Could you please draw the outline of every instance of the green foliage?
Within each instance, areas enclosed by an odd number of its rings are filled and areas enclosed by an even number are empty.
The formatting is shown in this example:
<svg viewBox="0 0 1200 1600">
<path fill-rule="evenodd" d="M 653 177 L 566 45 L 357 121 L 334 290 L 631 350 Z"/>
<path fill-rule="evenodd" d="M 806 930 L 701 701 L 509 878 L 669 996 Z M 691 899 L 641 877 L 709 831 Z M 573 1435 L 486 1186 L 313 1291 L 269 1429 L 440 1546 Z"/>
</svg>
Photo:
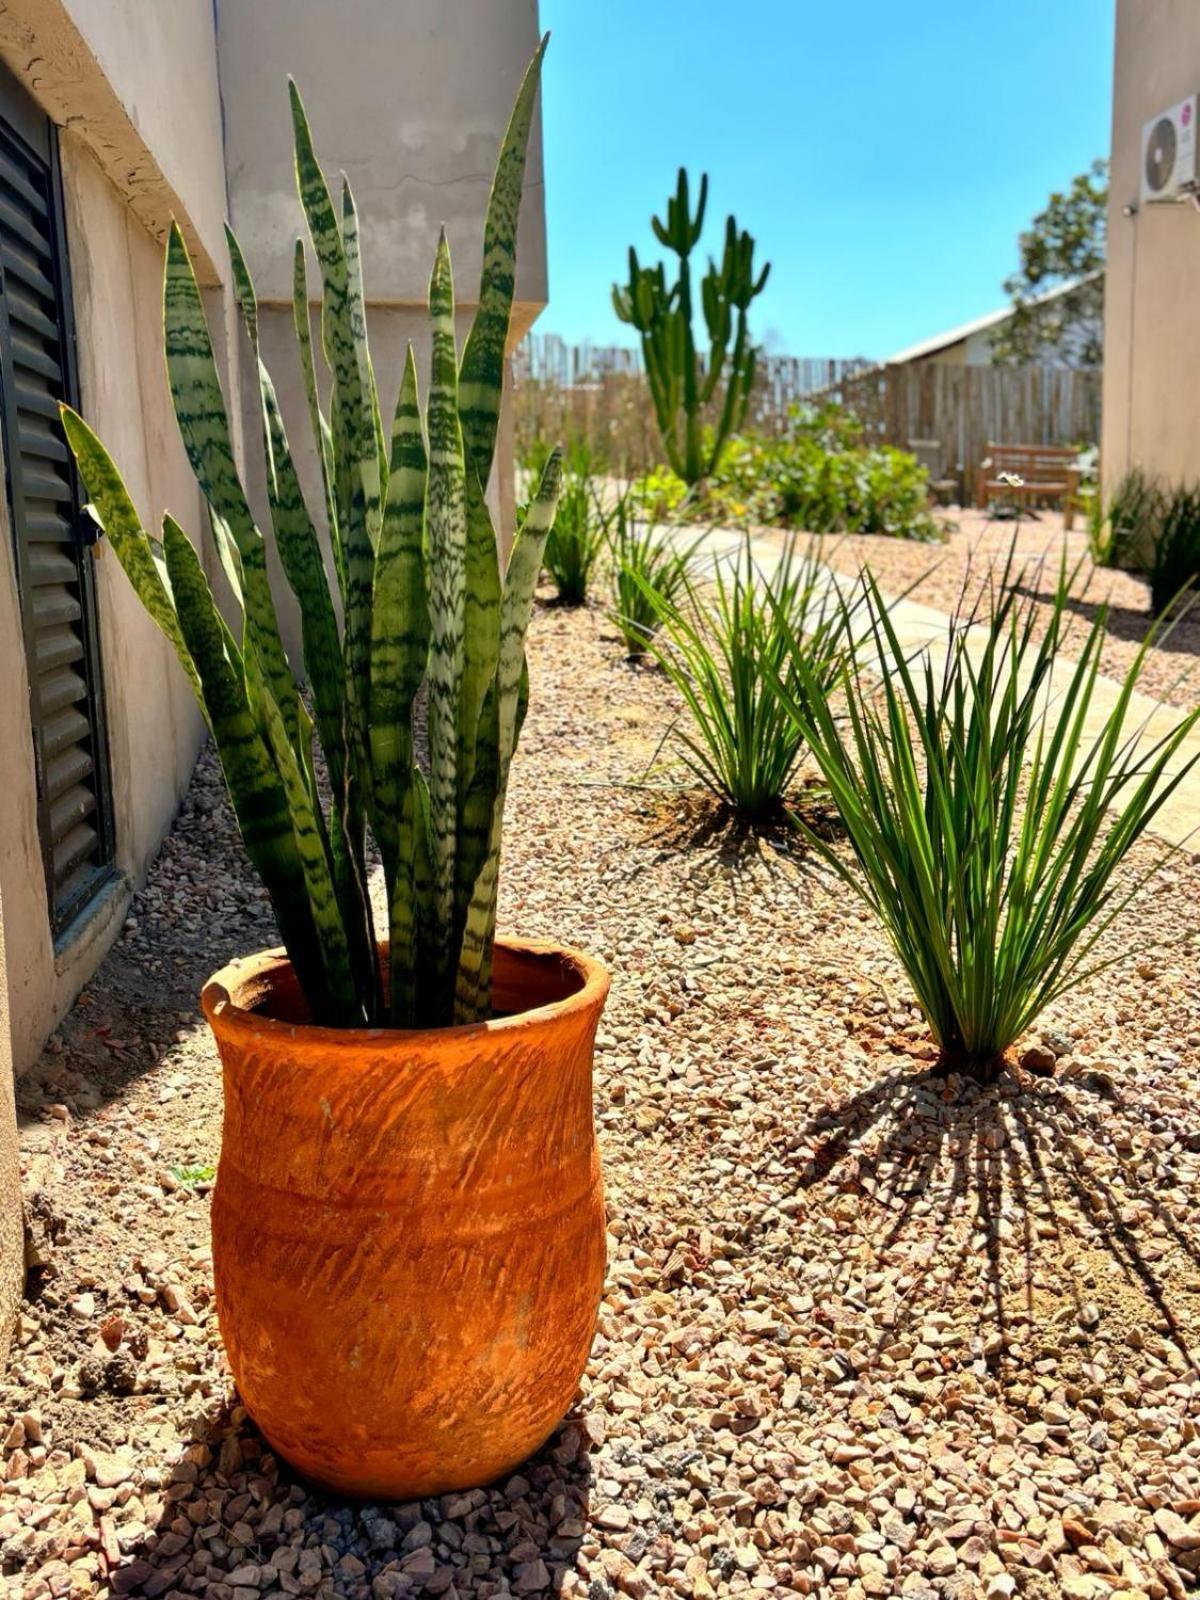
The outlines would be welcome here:
<svg viewBox="0 0 1200 1600">
<path fill-rule="evenodd" d="M 661 520 L 669 518 L 679 510 L 689 494 L 688 485 L 668 467 L 658 467 L 636 479 L 631 488 L 648 517 Z"/>
<path fill-rule="evenodd" d="M 708 356 L 702 366 L 695 344 L 690 256 L 702 233 L 707 200 L 708 176 L 702 176 L 696 212 L 691 213 L 687 171 L 679 169 L 676 195 L 668 199 L 666 223 L 654 216 L 651 222 L 658 241 L 678 257 L 677 281 L 668 288 L 664 264 L 643 268 L 633 247 L 629 251 L 629 284 L 612 288 L 616 315 L 640 333 L 646 373 L 665 450 L 673 471 L 690 486 L 710 476 L 718 463 L 727 438 L 742 426 L 754 380 L 757 352 L 749 338 L 748 313 L 751 302 L 766 286 L 769 264 L 755 277 L 753 265 L 754 242 L 749 232 L 739 231 L 733 215 L 727 218 L 723 253 L 719 266 L 712 258 L 700 283 L 700 300 L 709 342 Z M 716 416 L 707 439 L 704 430 L 705 413 L 712 406 Z M 718 393 L 728 366 L 723 393 Z"/>
<path fill-rule="evenodd" d="M 645 512 L 628 487 L 619 499 L 608 528 L 608 543 L 612 563 L 613 605 L 608 615 L 620 632 L 628 655 L 632 660 L 645 654 L 651 639 L 661 624 L 662 610 L 672 608 L 683 595 L 687 582 L 690 564 L 703 535 L 682 546 L 672 536 L 672 532 L 655 526 L 655 519 Z"/>
<path fill-rule="evenodd" d="M 490 1016 L 491 965 L 502 823 L 509 769 L 526 701 L 523 641 L 561 478 L 559 456 L 550 451 L 504 575 L 499 572 L 496 538 L 483 496 L 495 448 L 515 267 L 516 225 L 544 42 L 525 76 L 499 158 L 486 221 L 478 310 L 459 360 L 449 251 L 441 238 L 431 280 L 432 364 L 423 413 L 411 347 L 388 442 L 367 343 L 356 209 L 345 181 L 336 205 L 317 161 L 299 93 L 290 85 L 298 188 L 322 282 L 321 348 L 332 378 L 329 415 L 322 412 L 309 330 L 305 251 L 296 241 L 293 312 L 343 618 L 341 625 L 272 384 L 259 352 L 257 303 L 237 240 L 229 233 L 233 280 L 256 371 L 267 497 L 279 562 L 300 606 L 305 660 L 333 803 L 324 805 L 314 767 L 313 725 L 285 657 L 267 576 L 266 547 L 240 479 L 202 301 L 181 233 L 171 229 L 163 294 L 167 369 L 184 444 L 207 504 L 215 548 L 241 614 L 236 634 L 218 611 L 197 553 L 179 525 L 165 517 L 161 542 L 145 531 L 114 464 L 84 420 L 63 407 L 64 427 L 98 519 L 134 588 L 174 647 L 197 693 L 217 748 L 248 853 L 270 894 L 280 931 L 316 1021 L 335 1026 L 434 1026 Z M 390 957 L 385 975 L 373 929 L 365 866 L 368 827 L 379 845 L 387 890 Z M 413 703 L 423 682 L 428 690 L 429 777 L 415 761 Z"/>
<path fill-rule="evenodd" d="M 803 418 L 787 438 L 777 439 L 750 436 L 732 441 L 709 490 L 709 514 L 729 520 L 802 529 L 818 533 L 867 533 L 928 540 L 941 538 L 941 530 L 929 512 L 928 473 L 911 454 L 886 445 L 864 447 L 857 443 L 857 426 L 829 417 L 807 423 Z"/>
<path fill-rule="evenodd" d="M 1103 272 L 1106 258 L 1107 162 L 1097 159 L 1088 171 L 1075 177 L 1067 191 L 1052 193 L 1046 206 L 1019 237 L 1020 269 L 1004 283 L 1014 312 L 993 337 L 993 349 L 999 361 L 1032 365 L 1053 356 L 1073 366 L 1098 367 L 1103 360 Z M 1047 302 L 1047 292 L 1071 283 L 1075 288 Z"/>
<path fill-rule="evenodd" d="M 1098 493 L 1089 506 L 1088 537 L 1090 554 L 1097 565 L 1116 567 L 1139 566 L 1150 561 L 1158 541 L 1166 500 L 1162 485 L 1139 467 L 1133 467 L 1120 480 L 1105 509 Z"/>
<path fill-rule="evenodd" d="M 600 510 L 596 485 L 587 472 L 568 472 L 564 477 L 554 524 L 545 546 L 544 565 L 555 586 L 558 602 L 568 606 L 580 606 L 586 601 L 596 564 L 605 547 L 605 526 Z"/>
<path fill-rule="evenodd" d="M 1154 540 L 1150 574 L 1152 614 L 1156 617 L 1162 617 L 1178 597 L 1200 579 L 1200 485 L 1181 485 L 1163 498 L 1159 523 Z"/>
<path fill-rule="evenodd" d="M 698 781 L 746 822 L 762 822 L 777 816 L 803 751 L 804 734 L 791 709 L 814 694 L 822 697 L 838 675 L 851 632 L 851 614 L 838 604 L 818 546 L 799 556 L 789 543 L 768 581 L 756 567 L 749 538 L 733 564 L 717 564 L 711 591 L 684 572 L 679 599 L 670 599 L 643 582 L 641 586 L 660 621 L 661 631 L 648 636 L 647 645 L 684 700 L 683 718 L 675 730 L 684 760 Z"/>
<path fill-rule="evenodd" d="M 1124 726 L 1153 631 L 1125 677 L 1117 704 L 1094 738 L 1084 731 L 1105 637 L 1106 608 L 1102 607 L 1071 661 L 1056 662 L 1063 641 L 1065 605 L 1073 575 L 1061 567 L 1054 605 L 1041 636 L 1036 572 L 1014 569 L 1011 551 L 985 620 L 971 631 L 961 610 L 947 629 L 945 665 L 926 654 L 915 665 L 869 572 L 859 584 L 870 631 L 870 649 L 842 659 L 837 674 L 848 703 L 848 717 L 836 716 L 827 699 L 828 677 L 812 670 L 806 648 L 798 645 L 788 666 L 802 693 L 795 693 L 781 673 L 779 687 L 827 782 L 853 848 L 854 863 L 811 833 L 810 844 L 877 916 L 890 938 L 938 1045 L 949 1060 L 988 1069 L 1050 1003 L 1119 957 L 1099 954 L 1098 941 L 1146 878 L 1121 879 L 1121 864 L 1194 760 L 1167 771 L 1200 713 L 1197 709 L 1149 748 Z"/>
<path fill-rule="evenodd" d="M 869 533 L 931 541 L 943 538 L 943 529 L 929 511 L 928 473 L 912 454 L 886 445 L 864 445 L 860 423 L 841 406 L 829 404 L 793 407 L 788 435 L 779 438 L 750 434 L 730 440 L 717 470 L 706 483 L 691 490 L 667 467 L 636 480 L 634 488 L 652 517 L 682 514 L 685 501 L 697 520 L 749 526 L 775 526 L 818 533 Z"/>
</svg>

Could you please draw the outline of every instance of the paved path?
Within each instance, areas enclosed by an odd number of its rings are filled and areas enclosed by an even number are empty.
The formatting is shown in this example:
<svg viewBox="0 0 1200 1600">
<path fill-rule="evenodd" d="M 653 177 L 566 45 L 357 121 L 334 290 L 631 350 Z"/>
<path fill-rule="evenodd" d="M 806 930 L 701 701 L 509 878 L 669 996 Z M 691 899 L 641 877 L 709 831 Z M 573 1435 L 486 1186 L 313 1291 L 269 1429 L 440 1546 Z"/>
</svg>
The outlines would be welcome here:
<svg viewBox="0 0 1200 1600">
<path fill-rule="evenodd" d="M 1157 814 L 1150 831 L 1171 845 L 1185 845 L 1195 853 L 1200 853 L 1200 764 L 1196 765 Z M 944 659 L 949 617 L 943 612 L 909 598 L 890 600 L 891 615 L 900 641 L 910 649 L 929 648 L 937 662 Z M 1185 712 L 1137 692 L 1132 696 L 1125 724 L 1130 735 L 1141 727 L 1146 751 L 1178 724 Z M 1083 746 L 1085 751 L 1100 735 L 1119 702 L 1121 686 L 1115 679 L 1097 678 L 1084 730 Z M 726 563 L 742 550 L 745 536 L 736 530 L 716 528 L 704 531 L 701 555 Z M 784 542 L 777 534 L 760 534 L 752 540 L 756 568 L 768 578 L 777 568 Z M 1195 727 L 1181 746 L 1170 770 L 1175 771 L 1200 755 L 1200 726 Z M 968 632 L 968 647 L 976 658 L 986 642 L 986 630 L 977 626 Z M 1049 693 L 1061 690 L 1068 678 L 1057 672 Z M 830 582 L 844 585 L 847 579 L 830 571 Z M 692 529 L 681 536 L 693 538 L 703 530 Z"/>
</svg>

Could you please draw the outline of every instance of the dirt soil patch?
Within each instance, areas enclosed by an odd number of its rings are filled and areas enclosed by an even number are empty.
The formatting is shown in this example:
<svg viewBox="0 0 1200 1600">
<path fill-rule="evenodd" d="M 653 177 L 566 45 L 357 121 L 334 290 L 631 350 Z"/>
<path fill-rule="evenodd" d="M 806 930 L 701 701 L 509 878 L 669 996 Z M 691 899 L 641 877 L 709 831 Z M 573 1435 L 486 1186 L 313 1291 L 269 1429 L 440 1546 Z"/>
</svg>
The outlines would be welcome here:
<svg viewBox="0 0 1200 1600">
<path fill-rule="evenodd" d="M 611 965 L 615 985 L 598 1044 L 595 1102 L 610 1202 L 611 1266 L 593 1354 L 575 1409 L 539 1454 L 505 1484 L 410 1505 L 346 1503 L 314 1491 L 266 1448 L 231 1388 L 212 1301 L 207 1198 L 220 1147 L 219 1068 L 196 1006 L 200 983 L 232 954 L 273 942 L 267 907 L 246 866 L 210 753 L 117 946 L 20 1090 L 37 1259 L 1 1403 L 0 1562 L 13 1600 L 90 1593 L 244 1600 L 281 1593 L 386 1600 L 393 1596 L 806 1594 L 852 1597 L 1183 1596 L 1200 1574 L 1200 995 L 1194 950 L 1156 945 L 1196 926 L 1200 861 L 1178 855 L 1112 938 L 1131 958 L 1042 1019 L 1043 1078 L 1015 1067 L 990 1088 L 931 1076 L 932 1047 L 892 956 L 872 922 L 788 834 L 739 836 L 660 768 L 639 784 L 675 708 L 661 674 L 630 668 L 597 612 L 541 609 L 532 628 L 532 705 L 510 797 L 501 921 L 508 929 L 582 945 Z"/>
</svg>

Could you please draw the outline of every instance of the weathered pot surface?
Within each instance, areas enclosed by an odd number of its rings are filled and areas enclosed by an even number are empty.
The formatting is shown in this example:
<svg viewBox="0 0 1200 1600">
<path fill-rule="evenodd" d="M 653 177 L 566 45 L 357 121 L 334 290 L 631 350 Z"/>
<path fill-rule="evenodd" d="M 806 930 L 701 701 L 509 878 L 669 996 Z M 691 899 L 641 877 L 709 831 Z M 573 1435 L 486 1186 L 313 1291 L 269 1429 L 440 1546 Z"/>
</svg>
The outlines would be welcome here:
<svg viewBox="0 0 1200 1600">
<path fill-rule="evenodd" d="M 581 954 L 546 943 L 497 942 L 494 971 L 495 1022 L 434 1031 L 336 1030 L 307 1024 L 298 985 L 283 951 L 267 952 L 229 965 L 211 979 L 201 997 L 223 1062 L 225 1101 L 223 1145 L 212 1211 L 215 1283 L 222 1336 L 242 1399 L 272 1447 L 306 1475 L 343 1492 L 399 1501 L 487 1482 L 509 1471 L 542 1443 L 572 1403 L 593 1336 L 605 1266 L 605 1227 L 601 1175 L 592 1117 L 591 1072 L 595 1032 L 610 983 L 603 967 Z"/>
</svg>

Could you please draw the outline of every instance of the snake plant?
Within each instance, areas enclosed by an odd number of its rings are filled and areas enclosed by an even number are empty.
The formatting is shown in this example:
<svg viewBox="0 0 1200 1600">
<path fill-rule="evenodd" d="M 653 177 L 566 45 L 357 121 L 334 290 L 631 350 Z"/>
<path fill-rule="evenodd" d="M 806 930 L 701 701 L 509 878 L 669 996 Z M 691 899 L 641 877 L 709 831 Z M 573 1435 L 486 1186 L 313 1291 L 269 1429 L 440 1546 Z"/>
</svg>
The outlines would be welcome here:
<svg viewBox="0 0 1200 1600">
<path fill-rule="evenodd" d="M 321 278 L 321 350 L 332 377 L 329 408 L 322 411 L 310 330 L 305 247 L 295 242 L 293 317 L 323 493 L 319 517 L 306 502 L 274 387 L 259 351 L 257 303 L 242 252 L 228 229 L 232 279 L 249 343 L 258 398 L 271 530 L 284 574 L 298 602 L 312 710 L 300 694 L 282 643 L 268 578 L 266 545 L 240 478 L 201 297 L 181 232 L 172 226 L 166 253 L 164 315 L 167 369 L 179 428 L 207 506 L 211 537 L 240 614 L 236 628 L 226 624 L 191 540 L 169 515 L 159 540 L 146 531 L 112 460 L 87 423 L 64 406 L 64 427 L 99 524 L 145 607 L 174 647 L 200 702 L 219 756 L 248 854 L 268 890 L 283 941 L 316 1022 L 340 1027 L 466 1024 L 489 1016 L 502 821 L 511 763 L 528 696 L 523 645 L 546 537 L 553 521 L 560 479 L 558 454 L 550 456 L 503 573 L 484 491 L 493 464 L 515 272 L 517 219 L 544 40 L 523 80 L 500 154 L 486 218 L 479 306 L 460 358 L 456 348 L 452 268 L 444 232 L 437 247 L 429 294 L 433 356 L 423 412 L 411 345 L 387 439 L 366 334 L 357 212 L 346 181 L 336 202 L 318 163 L 300 95 L 290 84 L 298 191 Z M 382 859 L 390 958 L 380 958 L 368 886 L 369 834 Z M 427 686 L 428 769 L 419 763 L 412 711 L 422 684 Z M 327 573 L 317 529 L 322 517 L 328 529 L 334 580 Z M 314 759 L 314 732 L 319 740 L 327 789 Z"/>
</svg>

